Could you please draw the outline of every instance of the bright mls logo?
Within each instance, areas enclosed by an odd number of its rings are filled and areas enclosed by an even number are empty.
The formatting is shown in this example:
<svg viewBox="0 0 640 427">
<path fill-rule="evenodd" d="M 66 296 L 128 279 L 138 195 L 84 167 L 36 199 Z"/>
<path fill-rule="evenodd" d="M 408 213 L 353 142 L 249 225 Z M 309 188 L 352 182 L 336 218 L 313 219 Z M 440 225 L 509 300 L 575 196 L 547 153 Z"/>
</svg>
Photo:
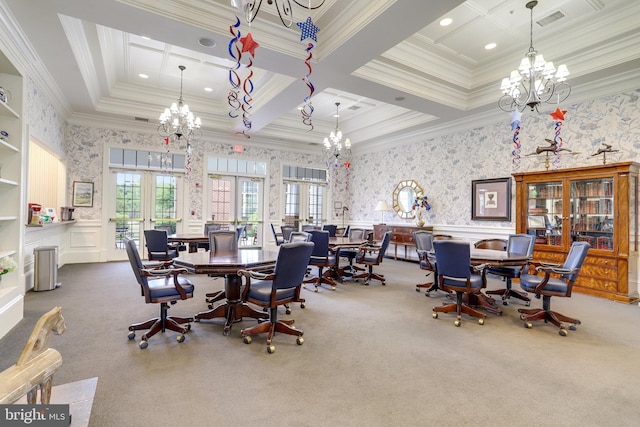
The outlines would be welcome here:
<svg viewBox="0 0 640 427">
<path fill-rule="evenodd" d="M 9 427 L 12 426 L 26 426 L 24 425 L 43 427 L 66 427 L 70 425 L 69 405 L 0 405 L 0 425 Z"/>
</svg>

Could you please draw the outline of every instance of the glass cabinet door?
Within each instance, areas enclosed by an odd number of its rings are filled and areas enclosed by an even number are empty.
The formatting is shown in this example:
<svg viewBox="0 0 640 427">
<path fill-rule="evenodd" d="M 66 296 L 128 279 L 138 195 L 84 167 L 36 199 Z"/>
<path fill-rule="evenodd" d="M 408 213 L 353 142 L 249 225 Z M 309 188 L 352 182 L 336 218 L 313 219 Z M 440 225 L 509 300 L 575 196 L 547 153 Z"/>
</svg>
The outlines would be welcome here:
<svg viewBox="0 0 640 427">
<path fill-rule="evenodd" d="M 557 182 L 529 183 L 527 187 L 527 233 L 536 236 L 536 244 L 543 244 L 555 246 L 562 246 L 563 212 L 563 181 L 555 181 Z"/>
<path fill-rule="evenodd" d="M 571 182 L 571 191 L 570 220 L 572 241 L 587 241 L 593 249 L 613 251 L 614 215 L 613 178 L 603 178 L 601 179 L 588 179 Z"/>
</svg>

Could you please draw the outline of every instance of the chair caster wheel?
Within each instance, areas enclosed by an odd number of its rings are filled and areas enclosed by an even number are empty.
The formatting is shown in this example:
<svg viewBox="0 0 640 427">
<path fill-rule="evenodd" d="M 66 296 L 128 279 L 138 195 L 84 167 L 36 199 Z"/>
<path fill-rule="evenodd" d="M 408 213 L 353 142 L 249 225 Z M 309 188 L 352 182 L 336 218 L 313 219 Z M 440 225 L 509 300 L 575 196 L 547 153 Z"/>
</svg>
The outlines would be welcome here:
<svg viewBox="0 0 640 427">
<path fill-rule="evenodd" d="M 181 334 L 177 336 L 176 339 L 178 343 L 181 343 L 185 341 L 185 336 L 182 334 Z"/>
<path fill-rule="evenodd" d="M 317 294 L 318 290 L 318 289 L 317 286 L 314 290 L 314 292 L 316 292 Z"/>
<path fill-rule="evenodd" d="M 300 307 L 302 309 L 306 308 L 306 306 L 303 302 L 302 304 L 301 302 Z"/>
<path fill-rule="evenodd" d="M 525 320 L 525 315 L 523 314 L 520 315 L 520 320 L 524 320 L 523 321 Z"/>
<path fill-rule="evenodd" d="M 210 309 L 210 310 L 214 308 L 213 304 L 208 304 L 208 309 Z"/>
<path fill-rule="evenodd" d="M 454 323 L 455 326 L 458 327 L 461 325 L 461 321 L 459 320 L 455 320 Z"/>
<path fill-rule="evenodd" d="M 484 325 L 484 319 L 480 318 L 479 320 L 478 318 L 478 324 L 480 325 Z"/>
<path fill-rule="evenodd" d="M 191 331 L 191 325 L 190 323 L 186 325 L 185 328 L 185 333 L 187 333 Z"/>
<path fill-rule="evenodd" d="M 432 315 L 433 319 L 437 319 L 438 318 L 438 314 L 439 313 L 436 312 L 432 313 Z"/>
<path fill-rule="evenodd" d="M 266 308 L 265 306 L 262 310 L 263 312 L 267 312 L 268 310 L 267 306 Z"/>
<path fill-rule="evenodd" d="M 417 291 L 415 292 L 420 292 L 420 289 L 418 288 L 414 289 Z"/>
<path fill-rule="evenodd" d="M 425 292 L 425 297 L 430 297 L 430 292 Z"/>
<path fill-rule="evenodd" d="M 569 327 L 569 330 L 574 331 L 578 330 L 577 329 L 577 326 L 573 324 L 572 323 Z"/>
<path fill-rule="evenodd" d="M 559 335 L 564 337 L 568 336 L 568 331 L 565 329 L 560 329 L 559 331 Z"/>
<path fill-rule="evenodd" d="M 524 326 L 526 327 L 524 328 L 531 329 L 532 327 L 532 323 L 528 322 L 525 322 Z"/>
<path fill-rule="evenodd" d="M 146 349 L 148 346 L 148 342 L 145 340 L 141 340 L 139 343 L 139 348 L 142 349 Z"/>
<path fill-rule="evenodd" d="M 271 345 L 270 344 L 267 348 L 267 350 L 269 354 L 273 354 L 275 351 L 275 346 Z"/>
<path fill-rule="evenodd" d="M 506 301 L 504 301 L 501 303 L 505 306 L 508 306 L 508 304 L 509 306 L 508 301 L 504 300 Z"/>
<path fill-rule="evenodd" d="M 134 333 L 133 331 L 128 334 L 128 339 L 131 340 L 135 339 L 135 331 Z"/>
<path fill-rule="evenodd" d="M 287 308 L 285 312 L 287 315 L 291 314 L 291 309 L 289 308 Z"/>
<path fill-rule="evenodd" d="M 299 337 L 296 339 L 296 343 L 299 345 L 301 345 L 305 342 L 304 341 L 303 337 Z"/>
<path fill-rule="evenodd" d="M 364 284 L 365 286 L 369 286 L 369 282 L 367 280 Z"/>
<path fill-rule="evenodd" d="M 336 286 L 332 286 L 332 290 L 335 291 L 336 290 Z"/>
<path fill-rule="evenodd" d="M 529 307 L 531 305 L 530 301 L 527 301 L 525 304 L 525 306 Z"/>
<path fill-rule="evenodd" d="M 252 340 L 251 336 L 246 336 L 243 338 L 243 342 L 246 344 L 251 344 Z"/>
</svg>

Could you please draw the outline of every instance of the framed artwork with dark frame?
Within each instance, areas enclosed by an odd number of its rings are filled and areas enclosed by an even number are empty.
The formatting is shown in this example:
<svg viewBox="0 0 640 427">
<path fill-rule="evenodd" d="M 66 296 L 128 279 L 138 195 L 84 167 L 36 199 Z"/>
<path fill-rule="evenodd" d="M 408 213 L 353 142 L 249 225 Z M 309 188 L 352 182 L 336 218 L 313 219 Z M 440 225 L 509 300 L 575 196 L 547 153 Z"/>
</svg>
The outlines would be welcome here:
<svg viewBox="0 0 640 427">
<path fill-rule="evenodd" d="M 472 180 L 472 220 L 485 221 L 511 221 L 511 177 L 500 178 L 481 180 Z"/>
<path fill-rule="evenodd" d="M 80 182 L 74 181 L 73 184 L 72 205 L 75 207 L 93 207 L 93 194 L 94 182 Z"/>
</svg>

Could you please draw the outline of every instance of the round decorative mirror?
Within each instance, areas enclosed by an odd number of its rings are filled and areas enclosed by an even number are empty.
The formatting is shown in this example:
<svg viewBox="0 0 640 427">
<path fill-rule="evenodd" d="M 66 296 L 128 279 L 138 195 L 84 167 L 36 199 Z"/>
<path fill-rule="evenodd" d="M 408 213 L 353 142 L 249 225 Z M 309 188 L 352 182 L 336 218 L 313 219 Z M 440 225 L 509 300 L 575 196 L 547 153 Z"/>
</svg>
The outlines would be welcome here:
<svg viewBox="0 0 640 427">
<path fill-rule="evenodd" d="M 412 208 L 415 198 L 423 196 L 423 190 L 417 182 L 413 180 L 404 180 L 397 185 L 393 192 L 393 208 L 400 218 L 407 219 L 415 218 L 415 212 Z"/>
</svg>

